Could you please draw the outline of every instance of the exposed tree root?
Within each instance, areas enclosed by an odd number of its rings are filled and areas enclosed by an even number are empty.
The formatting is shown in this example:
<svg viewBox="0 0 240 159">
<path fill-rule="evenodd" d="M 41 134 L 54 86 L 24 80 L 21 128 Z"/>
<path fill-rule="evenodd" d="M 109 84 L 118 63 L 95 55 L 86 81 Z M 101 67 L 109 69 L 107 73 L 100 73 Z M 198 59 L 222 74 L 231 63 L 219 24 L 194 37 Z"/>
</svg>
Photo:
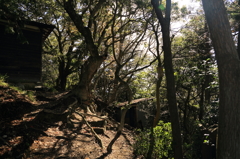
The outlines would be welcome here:
<svg viewBox="0 0 240 159">
<path fill-rule="evenodd" d="M 100 116 L 93 114 L 89 114 L 85 113 L 83 114 L 75 111 L 75 113 L 81 116 L 83 115 L 83 116 L 87 115 L 86 116 L 98 117 L 97 118 L 105 120 L 109 120 L 107 116 Z"/>
<path fill-rule="evenodd" d="M 118 138 L 119 138 L 122 133 L 122 128 L 123 130 L 125 120 L 125 116 L 127 112 L 127 110 L 130 108 L 128 107 L 124 109 L 123 108 L 122 112 L 120 126 L 119 124 L 118 130 L 114 138 L 112 139 L 107 148 L 107 153 L 109 153 L 109 155 L 112 151 L 112 149 L 113 145 Z"/>
<path fill-rule="evenodd" d="M 103 147 L 102 141 L 94 130 L 86 120 L 83 114 L 76 112 L 74 112 L 81 116 L 84 121 L 86 124 L 90 129 L 93 134 L 98 142 L 98 143 L 102 149 Z"/>
<path fill-rule="evenodd" d="M 90 129 L 92 133 L 95 137 L 97 141 L 100 146 L 100 147 L 104 148 L 103 147 L 102 141 L 94 130 L 85 118 L 86 114 L 87 116 L 91 116 L 106 120 L 107 120 L 107 117 L 105 116 L 99 116 L 92 114 L 87 114 L 85 113 L 83 114 L 76 111 L 75 110 L 76 107 L 75 106 L 77 105 L 78 101 L 75 97 L 69 97 L 68 95 L 68 98 L 73 98 L 74 100 L 74 101 L 70 103 L 72 104 L 68 104 L 66 109 L 62 111 L 55 111 L 58 109 L 43 109 L 43 112 L 50 113 L 56 115 L 62 115 L 66 113 L 68 113 L 68 117 L 72 115 L 74 113 L 75 113 L 81 116 L 83 120 Z M 63 103 L 59 101 L 53 104 L 53 105 L 49 107 L 49 106 L 46 108 L 54 108 L 56 105 L 61 104 Z M 73 123 L 75 122 L 72 122 L 69 118 L 68 120 L 69 122 Z M 67 98 L 65 97 L 62 99 L 64 100 Z M 66 105 L 63 106 L 66 107 Z"/>
<path fill-rule="evenodd" d="M 66 113 L 70 111 L 68 110 L 72 110 L 74 105 L 75 105 L 79 102 L 78 101 L 76 98 L 72 97 L 74 100 L 74 102 L 73 102 L 67 106 L 67 110 L 66 108 L 63 112 L 58 112 L 54 110 L 50 109 L 43 109 L 44 112 L 49 113 L 56 114 L 57 115 L 61 115 Z M 57 106 L 55 105 L 59 104 L 59 102 L 56 102 L 58 103 L 53 106 L 50 107 L 52 107 Z"/>
</svg>

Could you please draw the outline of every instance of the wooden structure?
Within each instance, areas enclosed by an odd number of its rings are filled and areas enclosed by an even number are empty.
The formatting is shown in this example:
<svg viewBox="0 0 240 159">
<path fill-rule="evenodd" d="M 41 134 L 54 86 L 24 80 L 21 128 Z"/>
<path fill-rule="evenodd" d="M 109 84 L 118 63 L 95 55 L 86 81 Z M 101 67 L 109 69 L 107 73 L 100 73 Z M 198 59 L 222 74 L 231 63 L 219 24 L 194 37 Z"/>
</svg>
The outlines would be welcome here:
<svg viewBox="0 0 240 159">
<path fill-rule="evenodd" d="M 23 22 L 24 26 L 20 29 L 24 36 L 20 37 L 16 34 L 6 32 L 6 28 L 9 27 L 8 22 L 0 19 L 0 75 L 7 75 L 7 82 L 20 83 L 35 83 L 41 81 L 42 59 L 42 45 L 44 41 L 52 31 L 55 27 L 52 25 L 48 25 L 36 22 L 29 21 Z M 24 44 L 22 38 L 26 40 Z"/>
<path fill-rule="evenodd" d="M 155 114 L 154 113 L 155 106 L 153 106 L 153 104 L 148 104 L 150 103 L 148 102 L 153 100 L 153 98 L 141 98 L 139 99 L 132 100 L 131 105 L 130 103 L 131 107 L 127 112 L 125 118 L 125 123 L 133 127 L 137 127 L 139 128 L 151 126 L 150 125 Z M 117 111 L 117 116 L 115 116 L 119 119 L 116 119 L 120 121 L 122 107 L 123 107 L 128 104 L 128 102 L 124 102 L 116 105 Z M 150 105 L 150 107 L 148 106 Z"/>
</svg>

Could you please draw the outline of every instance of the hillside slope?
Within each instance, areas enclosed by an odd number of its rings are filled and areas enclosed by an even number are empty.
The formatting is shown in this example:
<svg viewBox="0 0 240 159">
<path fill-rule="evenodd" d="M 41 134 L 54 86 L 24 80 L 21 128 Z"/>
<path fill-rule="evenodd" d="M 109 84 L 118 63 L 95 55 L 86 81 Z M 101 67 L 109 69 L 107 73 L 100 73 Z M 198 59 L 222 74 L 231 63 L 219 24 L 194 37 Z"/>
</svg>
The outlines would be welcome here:
<svg viewBox="0 0 240 159">
<path fill-rule="evenodd" d="M 58 95 L 51 95 L 43 93 L 39 96 L 37 101 L 33 102 L 28 99 L 27 96 L 22 94 L 17 91 L 12 89 L 7 86 L 0 86 L 0 158 L 7 158 L 12 159 L 16 158 L 33 159 L 58 159 L 62 158 L 75 159 L 94 159 L 98 158 L 115 159 L 122 159 L 141 158 L 134 156 L 132 146 L 134 142 L 133 132 L 125 128 L 122 135 L 116 142 L 113 147 L 113 153 L 106 155 L 106 147 L 114 136 L 116 132 L 116 123 L 113 121 L 107 123 L 107 128 L 104 134 L 99 135 L 100 139 L 102 140 L 103 148 L 100 147 L 90 130 L 84 123 L 76 124 L 71 128 L 68 127 L 66 123 L 66 119 L 63 114 L 61 116 L 43 111 L 45 106 L 56 100 L 60 99 L 62 94 Z M 90 116 L 86 118 L 89 121 L 94 120 L 94 117 Z M 61 105 L 67 105 L 63 103 L 57 108 L 60 109 Z"/>
</svg>

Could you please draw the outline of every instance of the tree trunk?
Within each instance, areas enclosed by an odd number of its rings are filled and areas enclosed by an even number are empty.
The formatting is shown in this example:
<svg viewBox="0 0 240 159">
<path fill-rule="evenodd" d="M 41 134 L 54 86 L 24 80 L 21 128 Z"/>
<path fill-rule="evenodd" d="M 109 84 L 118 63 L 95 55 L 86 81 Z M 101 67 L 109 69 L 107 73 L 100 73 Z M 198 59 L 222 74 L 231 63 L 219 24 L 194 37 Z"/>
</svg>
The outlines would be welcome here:
<svg viewBox="0 0 240 159">
<path fill-rule="evenodd" d="M 219 75 L 220 94 L 219 117 L 218 140 L 217 159 L 236 159 L 240 158 L 240 153 L 239 149 L 240 137 L 239 133 L 240 131 L 240 105 L 240 78 L 239 74 L 240 70 L 240 63 L 238 59 L 238 55 L 233 39 L 231 32 L 231 29 L 224 4 L 222 0 L 202 0 L 205 14 L 211 35 L 212 42 L 214 47 L 217 60 Z"/>
<path fill-rule="evenodd" d="M 240 60 L 240 33 L 239 35 L 240 31 L 240 23 L 238 26 L 238 44 L 237 45 L 238 57 Z M 239 2 L 240 2 L 240 1 L 239 0 Z"/>
<path fill-rule="evenodd" d="M 199 105 L 200 108 L 199 113 L 199 121 L 202 121 L 203 119 L 203 118 L 205 111 L 205 97 L 204 99 L 205 95 L 205 84 L 202 84 L 201 87 L 201 91 Z"/>
<path fill-rule="evenodd" d="M 68 74 L 69 76 L 68 70 L 69 69 L 65 68 L 65 63 L 64 59 L 61 59 L 61 57 L 58 61 L 59 63 L 58 70 L 59 74 L 58 72 L 58 78 L 56 80 L 56 88 L 59 90 L 65 91 L 66 87 L 67 79 Z"/>
<path fill-rule="evenodd" d="M 61 75 L 60 77 L 60 74 L 56 81 L 56 89 L 61 91 L 65 91 L 66 89 L 67 80 L 67 76 L 65 75 Z"/>
<path fill-rule="evenodd" d="M 118 88 L 120 87 L 118 83 L 119 83 L 117 79 L 114 79 L 113 83 L 112 90 L 108 98 L 108 104 L 112 103 L 117 100 L 116 99 L 116 98 L 118 94 Z"/>
<path fill-rule="evenodd" d="M 156 127 L 159 121 L 160 117 L 161 110 L 159 109 L 161 109 L 160 104 L 160 88 L 163 77 L 163 68 L 160 63 L 158 67 L 157 66 L 158 74 L 158 78 L 156 84 L 156 104 L 157 108 L 155 117 L 153 123 L 153 127 Z"/>
<path fill-rule="evenodd" d="M 80 81 L 78 85 L 73 91 L 74 94 L 81 98 L 81 100 L 86 101 L 90 98 L 91 91 L 90 88 L 91 81 L 93 77 L 104 60 L 103 56 L 95 57 L 90 56 L 86 62 L 84 64 L 81 69 L 81 72 Z"/>
<path fill-rule="evenodd" d="M 169 110 L 171 118 L 172 133 L 173 137 L 173 142 L 174 158 L 177 159 L 183 159 L 182 147 L 181 128 L 180 130 L 179 115 L 176 100 L 176 94 L 175 83 L 173 67 L 172 62 L 171 41 L 170 38 L 170 20 L 171 4 L 171 0 L 167 0 L 166 3 L 166 9 L 165 16 L 164 18 L 161 9 L 160 11 L 159 5 L 159 1 L 157 0 L 152 0 L 152 4 L 153 6 L 158 19 L 161 25 L 163 42 L 164 60 L 164 65 L 166 78 L 167 88 L 167 97 L 169 106 Z"/>
<path fill-rule="evenodd" d="M 162 27 L 163 40 L 164 60 L 164 65 L 166 78 L 167 88 L 167 97 L 169 106 L 169 110 L 171 118 L 172 131 L 173 135 L 173 142 L 174 158 L 177 159 L 182 159 L 182 145 L 181 132 L 179 120 L 179 115 L 176 100 L 176 94 L 175 83 L 173 67 L 172 62 L 172 58 L 171 45 L 169 31 L 169 25 L 167 26 Z"/>
</svg>

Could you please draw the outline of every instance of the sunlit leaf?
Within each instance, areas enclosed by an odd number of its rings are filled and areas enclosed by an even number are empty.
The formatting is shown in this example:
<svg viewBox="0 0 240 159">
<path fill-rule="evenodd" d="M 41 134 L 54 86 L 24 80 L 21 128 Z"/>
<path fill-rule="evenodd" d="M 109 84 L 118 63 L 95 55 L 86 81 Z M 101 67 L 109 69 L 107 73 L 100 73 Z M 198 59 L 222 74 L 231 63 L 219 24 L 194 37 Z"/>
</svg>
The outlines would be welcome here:
<svg viewBox="0 0 240 159">
<path fill-rule="evenodd" d="M 165 8 L 162 3 L 161 6 L 160 4 L 158 8 L 162 10 L 166 9 Z"/>
</svg>

